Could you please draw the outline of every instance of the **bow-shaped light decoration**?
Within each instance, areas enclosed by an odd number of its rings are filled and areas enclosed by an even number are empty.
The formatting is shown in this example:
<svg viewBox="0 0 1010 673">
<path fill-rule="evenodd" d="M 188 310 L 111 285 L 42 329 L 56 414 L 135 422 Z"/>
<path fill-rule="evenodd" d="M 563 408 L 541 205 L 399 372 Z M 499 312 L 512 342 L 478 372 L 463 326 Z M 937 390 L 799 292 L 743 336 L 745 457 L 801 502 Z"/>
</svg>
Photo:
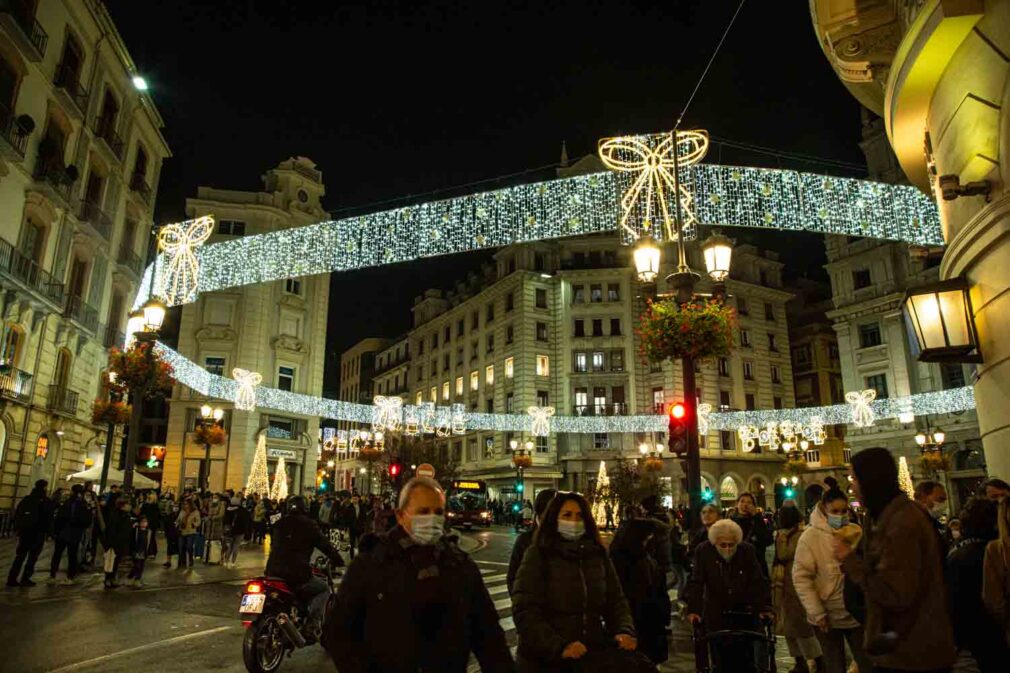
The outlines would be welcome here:
<svg viewBox="0 0 1010 673">
<path fill-rule="evenodd" d="M 198 288 L 200 265 L 195 252 L 211 235 L 214 225 L 213 216 L 204 216 L 196 219 L 163 226 L 158 233 L 158 247 L 165 254 L 167 261 L 162 281 L 165 300 L 170 305 L 178 305 L 194 300 Z"/>
<path fill-rule="evenodd" d="M 372 424 L 373 430 L 379 431 L 383 430 L 396 431 L 400 428 L 403 403 L 401 397 L 389 397 L 378 395 L 373 398 L 374 406 L 372 416 Z"/>
<path fill-rule="evenodd" d="M 465 419 L 466 419 L 465 405 L 461 404 L 453 404 L 451 407 L 451 430 L 453 435 L 461 435 L 466 433 Z"/>
<path fill-rule="evenodd" d="M 541 437 L 547 437 L 550 433 L 550 419 L 555 413 L 555 407 L 549 407 L 529 406 L 527 412 L 532 418 L 531 432 L 534 436 Z"/>
<path fill-rule="evenodd" d="M 710 419 L 709 417 L 712 410 L 712 405 L 708 403 L 701 403 L 697 405 L 697 412 L 698 420 L 697 420 L 699 436 L 704 436 L 708 434 L 710 426 Z"/>
<path fill-rule="evenodd" d="M 738 428 L 738 435 L 742 443 L 743 452 L 753 452 L 756 447 L 756 442 L 759 432 L 757 427 L 748 425 L 745 425 Z"/>
<path fill-rule="evenodd" d="M 604 165 L 615 172 L 628 174 L 630 184 L 624 190 L 621 200 L 622 212 L 619 223 L 627 242 L 637 240 L 643 232 L 648 232 L 657 240 L 675 241 L 682 233 L 685 241 L 695 238 L 695 219 L 692 208 L 692 194 L 685 185 L 684 174 L 679 170 L 699 162 L 707 153 L 709 141 L 707 131 L 677 131 L 675 143 L 673 133 L 615 137 L 599 140 L 598 152 Z M 680 225 L 671 213 L 672 198 L 680 198 Z"/>
<path fill-rule="evenodd" d="M 845 395 L 846 402 L 852 407 L 852 422 L 857 427 L 869 427 L 873 425 L 875 421 L 875 413 L 871 406 L 876 397 L 877 393 L 875 389 L 865 389 L 867 390 L 846 392 Z"/>
<path fill-rule="evenodd" d="M 263 378 L 261 374 L 243 369 L 239 368 L 234 368 L 232 374 L 238 386 L 234 400 L 236 410 L 253 411 L 256 405 L 256 398 L 255 387 L 262 383 Z"/>
</svg>

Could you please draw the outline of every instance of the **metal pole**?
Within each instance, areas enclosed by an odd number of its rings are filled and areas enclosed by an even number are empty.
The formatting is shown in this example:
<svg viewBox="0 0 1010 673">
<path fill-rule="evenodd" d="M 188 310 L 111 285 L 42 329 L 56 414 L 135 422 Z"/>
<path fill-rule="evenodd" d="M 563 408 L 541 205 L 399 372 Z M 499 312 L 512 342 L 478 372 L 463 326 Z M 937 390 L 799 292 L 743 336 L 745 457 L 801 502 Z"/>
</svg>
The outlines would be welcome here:
<svg viewBox="0 0 1010 673">
<path fill-rule="evenodd" d="M 201 483 L 204 491 L 209 491 L 209 477 L 211 454 L 211 447 L 210 443 L 206 442 L 204 443 L 205 451 L 205 455 L 201 471 L 202 475 Z"/>
<path fill-rule="evenodd" d="M 124 465 L 123 490 L 127 493 L 132 492 L 135 460 L 139 438 L 142 416 L 142 404 L 143 396 L 142 391 L 133 391 L 130 396 L 131 400 L 131 413 L 127 443 L 127 450 Z"/>
<path fill-rule="evenodd" d="M 107 483 L 115 432 L 116 425 L 111 422 L 107 424 L 107 438 L 104 449 L 103 466 L 102 466 L 99 489 L 99 493 L 104 493 Z"/>
</svg>

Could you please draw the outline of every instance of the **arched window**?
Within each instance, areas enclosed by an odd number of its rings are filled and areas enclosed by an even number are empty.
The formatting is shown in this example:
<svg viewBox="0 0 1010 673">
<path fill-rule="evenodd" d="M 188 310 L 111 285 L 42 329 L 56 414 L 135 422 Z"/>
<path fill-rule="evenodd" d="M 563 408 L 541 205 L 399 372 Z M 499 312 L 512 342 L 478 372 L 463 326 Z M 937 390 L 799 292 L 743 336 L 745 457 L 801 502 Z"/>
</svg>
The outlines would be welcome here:
<svg viewBox="0 0 1010 673">
<path fill-rule="evenodd" d="M 5 323 L 3 330 L 3 334 L 2 343 L 0 343 L 0 362 L 7 367 L 17 367 L 21 360 L 21 355 L 25 340 L 23 329 L 19 326 L 12 323 Z"/>
<path fill-rule="evenodd" d="M 70 373 L 72 362 L 72 355 L 67 348 L 62 348 L 58 351 L 55 372 L 52 385 L 57 386 L 61 389 L 66 389 L 69 382 Z"/>
</svg>

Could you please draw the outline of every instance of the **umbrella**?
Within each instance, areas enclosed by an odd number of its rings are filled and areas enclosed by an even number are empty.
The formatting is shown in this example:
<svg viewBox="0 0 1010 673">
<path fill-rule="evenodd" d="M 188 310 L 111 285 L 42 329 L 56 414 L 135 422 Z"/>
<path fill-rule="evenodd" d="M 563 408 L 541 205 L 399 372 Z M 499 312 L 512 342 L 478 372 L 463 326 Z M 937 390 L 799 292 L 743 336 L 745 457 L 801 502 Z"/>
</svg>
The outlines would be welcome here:
<svg viewBox="0 0 1010 673">
<path fill-rule="evenodd" d="M 84 471 L 72 474 L 67 477 L 67 481 L 76 480 L 90 482 L 100 482 L 101 478 L 102 465 L 97 463 L 91 467 Z M 153 489 L 158 487 L 158 483 L 140 474 L 135 472 L 133 476 L 133 486 L 137 489 Z M 107 484 L 122 484 L 124 479 L 124 472 L 111 466 L 108 471 L 107 480 Z"/>
</svg>

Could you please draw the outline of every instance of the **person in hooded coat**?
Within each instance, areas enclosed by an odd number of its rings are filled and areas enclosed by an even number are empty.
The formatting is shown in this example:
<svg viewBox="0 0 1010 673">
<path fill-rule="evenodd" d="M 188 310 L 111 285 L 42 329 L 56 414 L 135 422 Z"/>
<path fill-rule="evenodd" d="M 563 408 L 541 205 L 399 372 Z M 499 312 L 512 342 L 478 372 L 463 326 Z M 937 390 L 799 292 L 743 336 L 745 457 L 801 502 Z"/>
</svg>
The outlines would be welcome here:
<svg viewBox="0 0 1010 673">
<path fill-rule="evenodd" d="M 629 521 L 620 540 L 614 540 L 609 549 L 610 557 L 621 583 L 622 590 L 630 606 L 638 639 L 638 649 L 658 665 L 669 658 L 669 649 L 665 626 L 668 615 L 668 600 L 663 600 L 666 589 L 661 569 L 650 551 L 655 535 L 663 530 L 653 519 L 638 519 Z"/>
<path fill-rule="evenodd" d="M 802 517 L 796 505 L 780 507 L 778 517 L 781 528 L 776 532 L 774 540 L 774 556 L 771 581 L 776 618 L 776 634 L 785 637 L 790 654 L 795 659 L 795 666 L 789 673 L 809 673 L 808 660 L 815 660 L 818 673 L 824 671 L 824 660 L 820 644 L 816 637 L 795 589 L 792 577 L 797 546 L 802 532 Z"/>
<path fill-rule="evenodd" d="M 856 550 L 839 537 L 833 541 L 835 557 L 841 562 L 843 571 L 862 589 L 866 601 L 865 648 L 877 671 L 948 671 L 956 659 L 952 628 L 948 614 L 939 538 L 929 516 L 902 492 L 898 483 L 898 469 L 891 454 L 886 448 L 869 448 L 852 456 L 853 490 L 867 510 L 863 534 Z"/>
</svg>

